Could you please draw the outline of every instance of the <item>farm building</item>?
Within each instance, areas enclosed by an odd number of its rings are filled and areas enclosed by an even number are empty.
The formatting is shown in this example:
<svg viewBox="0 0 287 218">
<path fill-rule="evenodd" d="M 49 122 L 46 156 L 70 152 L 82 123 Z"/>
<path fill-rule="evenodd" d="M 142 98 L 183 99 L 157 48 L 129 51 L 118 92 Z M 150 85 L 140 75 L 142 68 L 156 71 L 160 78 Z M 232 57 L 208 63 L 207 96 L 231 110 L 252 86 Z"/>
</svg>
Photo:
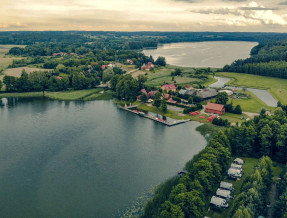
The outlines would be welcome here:
<svg viewBox="0 0 287 218">
<path fill-rule="evenodd" d="M 208 102 L 206 106 L 205 111 L 208 113 L 223 114 L 225 113 L 225 109 L 224 105 L 212 103 Z"/>
<path fill-rule="evenodd" d="M 171 91 L 176 92 L 176 86 L 173 84 L 166 84 L 164 85 L 160 88 L 164 91 L 168 91 L 167 92 Z"/>
<path fill-rule="evenodd" d="M 151 62 L 146 63 L 148 64 L 143 64 L 141 68 L 141 70 L 150 70 L 154 68 L 154 64 Z"/>
<path fill-rule="evenodd" d="M 218 93 L 217 92 L 215 89 L 203 89 L 205 90 L 201 90 L 197 92 L 197 96 L 201 97 L 203 100 L 211 99 L 212 98 L 216 97 Z"/>
</svg>

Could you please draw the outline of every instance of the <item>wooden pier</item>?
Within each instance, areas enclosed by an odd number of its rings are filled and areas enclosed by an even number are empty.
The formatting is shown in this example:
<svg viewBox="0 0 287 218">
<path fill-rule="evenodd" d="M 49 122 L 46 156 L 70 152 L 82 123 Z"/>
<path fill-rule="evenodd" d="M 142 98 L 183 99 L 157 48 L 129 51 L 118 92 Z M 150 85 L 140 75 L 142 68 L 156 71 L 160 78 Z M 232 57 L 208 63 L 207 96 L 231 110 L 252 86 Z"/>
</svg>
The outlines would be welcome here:
<svg viewBox="0 0 287 218">
<path fill-rule="evenodd" d="M 159 118 L 149 115 L 137 110 L 132 110 L 138 107 L 136 106 L 138 105 L 132 105 L 134 106 L 123 107 L 119 107 L 124 110 L 138 115 L 143 117 L 165 125 L 170 127 L 174 126 L 188 122 L 192 121 L 192 119 L 184 120 L 176 120 L 172 122 L 169 122 Z"/>
</svg>

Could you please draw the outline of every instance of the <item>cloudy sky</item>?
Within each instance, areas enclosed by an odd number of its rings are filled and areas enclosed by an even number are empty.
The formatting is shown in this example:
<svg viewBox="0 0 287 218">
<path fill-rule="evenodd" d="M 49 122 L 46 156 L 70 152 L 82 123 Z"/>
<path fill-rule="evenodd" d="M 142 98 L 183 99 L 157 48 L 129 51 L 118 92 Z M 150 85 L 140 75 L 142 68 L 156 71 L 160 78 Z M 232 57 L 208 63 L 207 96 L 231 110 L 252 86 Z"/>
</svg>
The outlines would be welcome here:
<svg viewBox="0 0 287 218">
<path fill-rule="evenodd" d="M 96 30 L 129 31 L 253 31 L 276 32 L 287 32 L 287 0 L 259 0 L 255 1 L 241 0 L 0 0 L 0 31 L 15 30 Z"/>
</svg>

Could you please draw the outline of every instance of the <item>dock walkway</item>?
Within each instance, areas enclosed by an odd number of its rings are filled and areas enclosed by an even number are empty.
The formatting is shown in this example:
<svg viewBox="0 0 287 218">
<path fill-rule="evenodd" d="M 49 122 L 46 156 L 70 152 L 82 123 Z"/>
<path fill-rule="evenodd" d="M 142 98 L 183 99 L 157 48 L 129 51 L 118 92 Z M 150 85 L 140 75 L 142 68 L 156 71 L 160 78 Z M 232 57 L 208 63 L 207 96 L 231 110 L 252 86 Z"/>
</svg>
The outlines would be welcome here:
<svg viewBox="0 0 287 218">
<path fill-rule="evenodd" d="M 170 127 L 174 126 L 188 122 L 192 121 L 192 119 L 184 120 L 174 120 L 173 122 L 169 122 L 162 119 L 156 118 L 158 117 L 151 116 L 147 114 L 144 114 L 143 112 L 136 110 L 131 110 L 137 108 L 137 105 L 131 105 L 133 106 L 123 107 L 119 107 L 124 110 L 138 115 L 143 117 L 160 123 Z"/>
</svg>

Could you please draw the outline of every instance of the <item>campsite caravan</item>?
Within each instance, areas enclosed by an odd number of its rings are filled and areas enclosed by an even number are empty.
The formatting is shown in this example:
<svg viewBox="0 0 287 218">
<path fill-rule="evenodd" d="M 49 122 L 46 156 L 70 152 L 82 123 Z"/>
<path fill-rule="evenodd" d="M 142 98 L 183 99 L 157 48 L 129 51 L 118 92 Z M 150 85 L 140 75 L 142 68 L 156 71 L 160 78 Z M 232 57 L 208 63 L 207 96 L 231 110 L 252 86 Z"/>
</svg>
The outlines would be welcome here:
<svg viewBox="0 0 287 218">
<path fill-rule="evenodd" d="M 220 184 L 220 188 L 226 190 L 230 191 L 234 191 L 234 189 L 233 184 L 226 182 L 221 182 Z"/>
<path fill-rule="evenodd" d="M 241 171 L 237 169 L 230 168 L 228 171 L 228 175 L 229 177 L 235 179 L 243 177 L 242 176 Z"/>
<path fill-rule="evenodd" d="M 239 164 L 232 163 L 231 166 L 232 169 L 237 169 L 241 171 L 242 171 L 242 165 L 237 165 Z"/>
<path fill-rule="evenodd" d="M 233 162 L 234 164 L 243 165 L 244 165 L 244 161 L 242 159 L 238 158 L 236 158 Z"/>
<path fill-rule="evenodd" d="M 229 206 L 226 200 L 215 196 L 212 197 L 210 202 L 211 206 L 213 206 L 217 208 L 227 208 Z"/>
<path fill-rule="evenodd" d="M 220 189 L 217 189 L 216 194 L 217 197 L 223 198 L 227 200 L 227 201 L 231 199 L 231 195 L 230 194 L 231 192 L 227 190 L 222 189 L 218 188 Z"/>
</svg>

